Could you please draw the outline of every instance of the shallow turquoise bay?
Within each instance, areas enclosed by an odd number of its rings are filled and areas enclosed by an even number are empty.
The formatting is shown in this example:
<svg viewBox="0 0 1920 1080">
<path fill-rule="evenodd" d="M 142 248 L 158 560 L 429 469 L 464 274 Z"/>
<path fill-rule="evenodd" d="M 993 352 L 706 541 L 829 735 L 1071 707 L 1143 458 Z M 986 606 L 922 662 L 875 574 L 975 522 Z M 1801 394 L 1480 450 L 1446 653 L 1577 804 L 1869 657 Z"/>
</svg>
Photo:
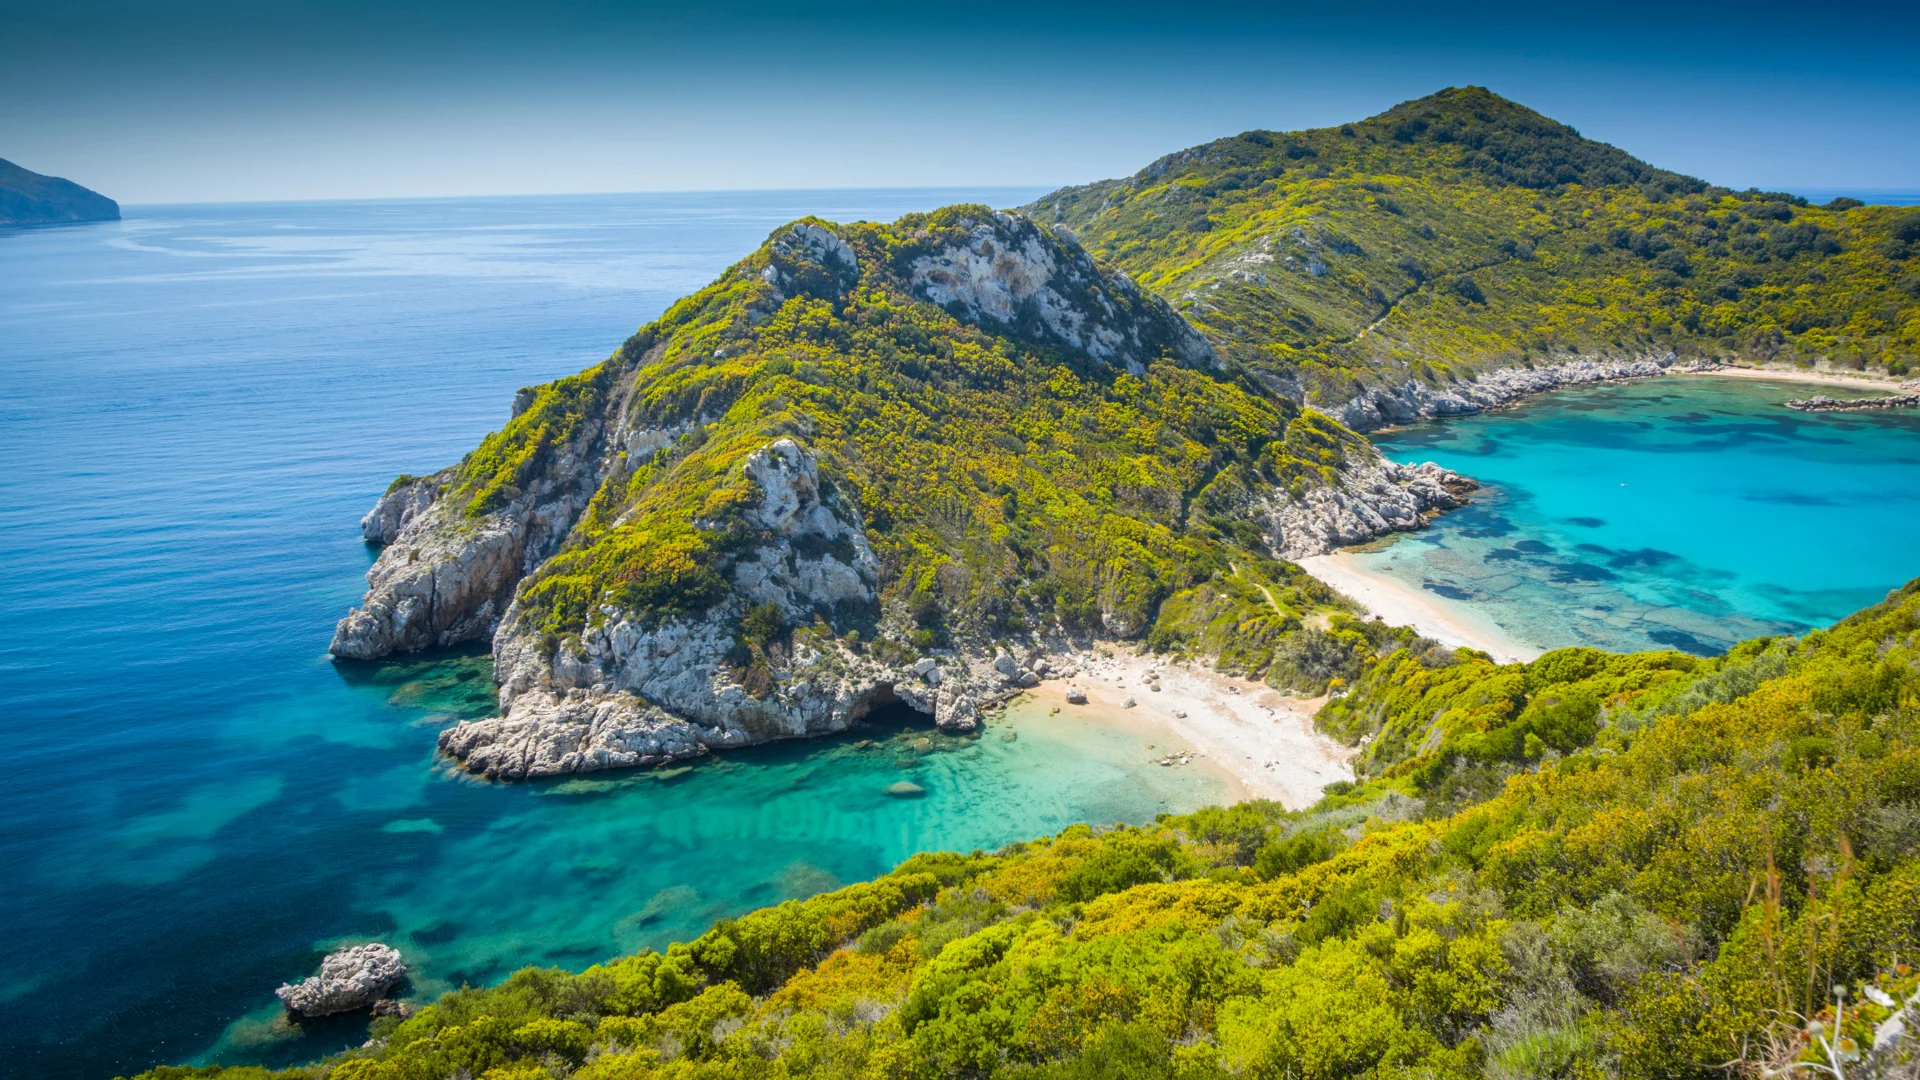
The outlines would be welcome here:
<svg viewBox="0 0 1920 1080">
<path fill-rule="evenodd" d="M 1433 460 L 1485 484 L 1470 507 L 1443 516 L 1425 531 L 1396 537 L 1359 557 L 1363 565 L 1472 608 L 1517 639 L 1544 648 L 1578 645 L 1624 650 L 1670 647 L 1708 655 L 1746 638 L 1822 627 L 1883 598 L 1887 591 L 1920 574 L 1920 412 L 1799 414 L 1781 403 L 1820 392 L 1843 397 L 1860 393 L 1792 383 L 1685 376 L 1564 391 L 1508 410 L 1402 428 L 1374 437 L 1382 451 L 1402 461 Z"/>
</svg>

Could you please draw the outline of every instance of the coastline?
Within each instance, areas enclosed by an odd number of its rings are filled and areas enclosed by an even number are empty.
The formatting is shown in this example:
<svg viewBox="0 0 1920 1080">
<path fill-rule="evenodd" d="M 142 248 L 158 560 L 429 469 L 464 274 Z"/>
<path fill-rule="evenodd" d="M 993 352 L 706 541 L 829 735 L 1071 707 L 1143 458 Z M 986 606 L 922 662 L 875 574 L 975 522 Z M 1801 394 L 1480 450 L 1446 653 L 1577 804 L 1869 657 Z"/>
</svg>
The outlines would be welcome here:
<svg viewBox="0 0 1920 1080">
<path fill-rule="evenodd" d="M 1142 750 L 1152 760 L 1183 757 L 1181 751 L 1191 749 L 1191 760 L 1178 760 L 1168 768 L 1199 767 L 1214 773 L 1228 785 L 1230 804 L 1251 799 L 1273 799 L 1289 809 L 1302 809 L 1320 800 L 1325 785 L 1354 778 L 1347 762 L 1353 751 L 1314 729 L 1313 718 L 1325 698 L 1304 699 L 1284 694 L 1264 684 L 1223 675 L 1200 666 L 1121 651 L 1096 650 L 1076 656 L 1072 675 L 1044 680 L 1009 707 L 1033 710 L 1042 723 L 1053 711 L 1129 731 L 1144 742 Z M 1087 696 L 1084 704 L 1069 703 L 1068 694 L 1076 689 Z"/>
<path fill-rule="evenodd" d="M 1410 626 L 1419 633 L 1453 647 L 1466 646 L 1489 654 L 1500 663 L 1531 661 L 1546 650 L 1513 639 L 1506 631 L 1463 607 L 1430 596 L 1390 576 L 1364 569 L 1350 552 L 1339 551 L 1301 559 L 1296 562 L 1310 574 L 1390 624 Z"/>
<path fill-rule="evenodd" d="M 1847 375 L 1808 370 L 1741 367 L 1722 367 L 1715 369 L 1675 373 L 1680 375 L 1695 374 L 1704 376 L 1801 383 L 1813 385 L 1839 386 L 1885 392 L 1901 390 L 1903 382 L 1890 378 L 1879 378 L 1863 375 Z"/>
</svg>

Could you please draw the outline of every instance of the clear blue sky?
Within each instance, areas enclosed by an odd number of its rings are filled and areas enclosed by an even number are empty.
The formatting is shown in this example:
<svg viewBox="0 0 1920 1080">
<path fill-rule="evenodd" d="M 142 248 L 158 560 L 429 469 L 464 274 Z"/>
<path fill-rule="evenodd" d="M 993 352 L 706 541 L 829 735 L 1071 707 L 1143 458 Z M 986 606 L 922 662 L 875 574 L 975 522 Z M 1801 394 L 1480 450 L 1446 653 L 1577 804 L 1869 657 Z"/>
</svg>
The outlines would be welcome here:
<svg viewBox="0 0 1920 1080">
<path fill-rule="evenodd" d="M 1920 6 L 1610 3 L 1509 6 L 1381 2 L 1305 6 L 1174 3 L 818 5 L 688 1 L 678 5 L 587 3 L 154 2 L 150 0 L 0 0 L 0 158 L 78 181 L 127 202 L 795 187 L 1062 184 L 1130 173 L 1161 154 L 1229 133 L 1338 124 L 1450 85 L 1481 84 L 1660 165 L 1731 186 L 1794 190 L 1920 188 Z"/>
</svg>

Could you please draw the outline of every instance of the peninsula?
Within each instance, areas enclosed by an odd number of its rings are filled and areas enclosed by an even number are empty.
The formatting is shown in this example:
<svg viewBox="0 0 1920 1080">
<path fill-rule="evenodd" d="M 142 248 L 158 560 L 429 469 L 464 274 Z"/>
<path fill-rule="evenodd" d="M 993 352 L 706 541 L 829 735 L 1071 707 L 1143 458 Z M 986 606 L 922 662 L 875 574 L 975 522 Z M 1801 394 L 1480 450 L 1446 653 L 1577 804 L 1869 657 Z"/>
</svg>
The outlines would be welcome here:
<svg viewBox="0 0 1920 1080">
<path fill-rule="evenodd" d="M 120 220 L 119 205 L 114 200 L 65 179 L 38 174 L 0 158 L 0 227 Z"/>
</svg>

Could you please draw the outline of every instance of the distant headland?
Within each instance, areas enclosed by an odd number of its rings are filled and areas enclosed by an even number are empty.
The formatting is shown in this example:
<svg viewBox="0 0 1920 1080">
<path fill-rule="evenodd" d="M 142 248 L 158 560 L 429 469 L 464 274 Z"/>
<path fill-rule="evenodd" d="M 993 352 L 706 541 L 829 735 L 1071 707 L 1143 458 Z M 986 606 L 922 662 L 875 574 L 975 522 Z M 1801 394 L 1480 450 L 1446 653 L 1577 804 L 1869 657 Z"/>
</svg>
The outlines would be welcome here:
<svg viewBox="0 0 1920 1080">
<path fill-rule="evenodd" d="M 36 173 L 0 158 L 0 227 L 120 220 L 119 205 L 112 199 L 65 179 Z"/>
</svg>

